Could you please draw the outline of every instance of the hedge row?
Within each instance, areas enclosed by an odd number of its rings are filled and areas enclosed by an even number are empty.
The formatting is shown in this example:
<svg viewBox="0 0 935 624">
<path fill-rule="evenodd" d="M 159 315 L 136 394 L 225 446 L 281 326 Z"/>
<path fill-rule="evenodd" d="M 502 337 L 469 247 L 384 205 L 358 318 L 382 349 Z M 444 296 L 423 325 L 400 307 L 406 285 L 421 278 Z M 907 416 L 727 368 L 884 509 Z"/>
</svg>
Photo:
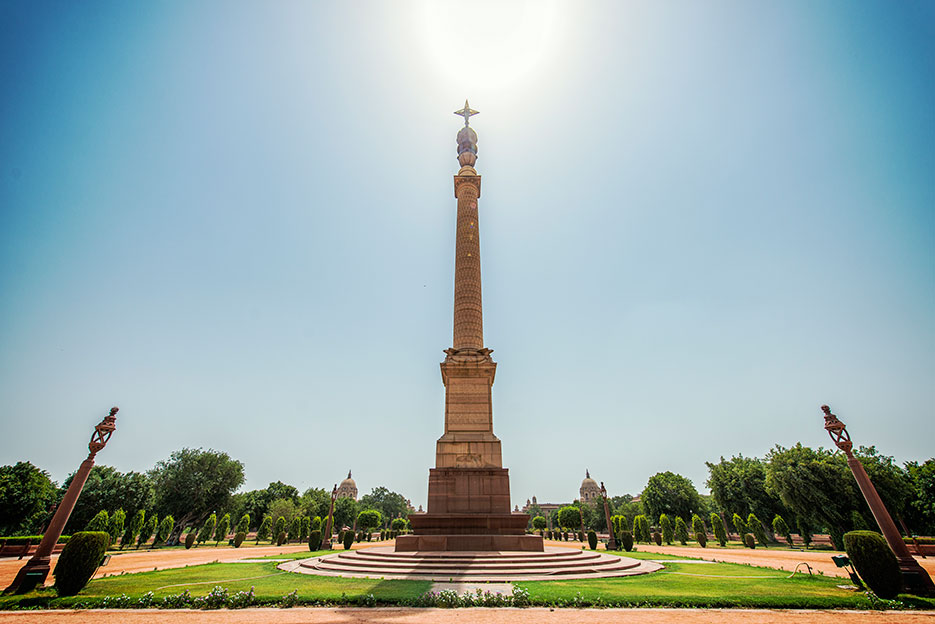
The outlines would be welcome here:
<svg viewBox="0 0 935 624">
<path fill-rule="evenodd" d="M 36 546 L 41 540 L 43 536 L 41 535 L 33 535 L 31 536 L 0 537 L 0 543 L 3 543 L 7 545 L 25 545 L 27 541 Z M 59 539 L 57 543 L 66 543 L 71 537 L 67 535 L 62 535 Z"/>
</svg>

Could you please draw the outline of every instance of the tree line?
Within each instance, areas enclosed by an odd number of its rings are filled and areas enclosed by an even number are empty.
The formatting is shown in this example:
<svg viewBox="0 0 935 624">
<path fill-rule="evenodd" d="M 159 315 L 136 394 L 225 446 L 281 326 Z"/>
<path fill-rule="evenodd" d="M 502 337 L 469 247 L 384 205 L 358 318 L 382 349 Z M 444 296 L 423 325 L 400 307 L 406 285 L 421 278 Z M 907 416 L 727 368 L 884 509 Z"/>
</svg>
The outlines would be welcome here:
<svg viewBox="0 0 935 624">
<path fill-rule="evenodd" d="M 259 531 L 265 518 L 283 519 L 287 534 L 298 519 L 297 534 L 306 521 L 310 524 L 314 518 L 327 518 L 330 501 L 330 490 L 312 487 L 301 493 L 293 486 L 277 481 L 262 489 L 238 492 L 244 481 L 244 464 L 221 451 L 182 448 L 146 472 L 121 472 L 109 465 L 94 466 L 65 528 L 65 535 L 83 530 L 90 526 L 113 533 L 112 544 L 134 526 L 137 543 L 141 535 L 156 542 L 175 542 L 186 529 L 207 526 L 212 515 L 217 519 L 211 535 L 200 541 L 209 541 L 222 527 L 225 516 L 230 529 L 234 518 L 244 532 Z M 51 519 L 54 509 L 72 481 L 73 473 L 58 487 L 46 472 L 27 461 L 0 467 L 0 537 L 39 535 Z M 380 523 L 387 529 L 395 518 L 408 518 L 408 503 L 403 496 L 384 487 L 378 487 L 358 501 L 340 497 L 335 504 L 333 527 L 352 526 L 362 510 L 379 511 Z"/>
</svg>

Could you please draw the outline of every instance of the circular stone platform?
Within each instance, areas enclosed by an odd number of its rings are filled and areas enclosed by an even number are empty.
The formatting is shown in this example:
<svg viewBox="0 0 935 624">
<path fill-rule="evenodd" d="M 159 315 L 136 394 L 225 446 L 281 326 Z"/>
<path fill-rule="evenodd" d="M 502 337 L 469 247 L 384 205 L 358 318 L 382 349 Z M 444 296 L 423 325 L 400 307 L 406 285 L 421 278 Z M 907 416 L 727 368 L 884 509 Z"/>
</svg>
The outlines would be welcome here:
<svg viewBox="0 0 935 624">
<path fill-rule="evenodd" d="M 442 581 L 511 581 L 602 578 L 646 574 L 664 568 L 660 563 L 607 554 L 602 552 L 549 547 L 542 552 L 497 551 L 473 552 L 459 551 L 443 552 L 431 551 L 397 552 L 391 547 L 376 547 L 367 549 L 343 551 L 338 553 L 283 563 L 278 566 L 280 570 L 306 574 L 360 578 L 402 579 Z"/>
</svg>

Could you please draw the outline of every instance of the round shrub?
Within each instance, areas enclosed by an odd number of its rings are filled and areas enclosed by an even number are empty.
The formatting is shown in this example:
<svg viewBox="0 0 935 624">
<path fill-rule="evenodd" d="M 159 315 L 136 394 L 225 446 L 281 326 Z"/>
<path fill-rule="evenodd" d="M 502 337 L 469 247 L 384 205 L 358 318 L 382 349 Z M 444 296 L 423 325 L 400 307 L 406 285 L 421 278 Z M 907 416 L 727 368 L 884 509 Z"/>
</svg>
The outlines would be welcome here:
<svg viewBox="0 0 935 624">
<path fill-rule="evenodd" d="M 596 550 L 598 541 L 595 531 L 589 530 L 587 535 L 588 545 L 591 550 Z"/>
<path fill-rule="evenodd" d="M 345 550 L 350 550 L 353 543 L 355 535 L 352 531 L 345 531 L 343 538 L 343 545 Z"/>
<path fill-rule="evenodd" d="M 746 547 L 751 549 L 755 549 L 756 545 L 756 539 L 752 534 L 748 533 L 743 536 L 743 541 Z"/>
<path fill-rule="evenodd" d="M 277 542 L 277 546 L 281 546 L 285 543 L 287 539 L 287 535 L 285 531 L 281 531 L 277 537 L 276 544 Z"/>
<path fill-rule="evenodd" d="M 235 533 L 234 542 L 234 547 L 239 548 L 242 544 L 246 537 L 246 533 L 242 531 Z"/>
<path fill-rule="evenodd" d="M 186 549 L 191 549 L 194 544 L 196 540 L 196 534 L 194 531 L 190 531 L 186 536 L 184 543 Z"/>
<path fill-rule="evenodd" d="M 659 531 L 655 531 L 654 533 L 653 531 L 653 540 L 656 544 L 657 546 L 661 546 L 662 544 L 662 536 L 660 532 Z"/>
<path fill-rule="evenodd" d="M 310 533 L 308 542 L 309 550 L 311 551 L 315 551 L 319 550 L 322 542 L 322 536 L 320 530 L 312 530 Z"/>
<path fill-rule="evenodd" d="M 83 589 L 100 565 L 110 542 L 110 536 L 106 531 L 76 532 L 66 544 L 59 558 L 54 572 L 55 580 L 55 586 L 61 596 L 74 596 Z"/>
<path fill-rule="evenodd" d="M 632 532 L 625 530 L 621 531 L 619 540 L 621 545 L 625 551 L 629 552 L 632 550 L 634 542 Z"/>
<path fill-rule="evenodd" d="M 706 533 L 702 532 L 695 532 L 695 539 L 702 548 L 705 548 L 707 543 L 707 538 Z"/>
<path fill-rule="evenodd" d="M 866 584 L 879 598 L 892 599 L 896 597 L 901 586 L 901 574 L 897 560 L 881 534 L 871 531 L 852 531 L 843 535 L 843 540 L 846 552 L 858 574 Z"/>
</svg>

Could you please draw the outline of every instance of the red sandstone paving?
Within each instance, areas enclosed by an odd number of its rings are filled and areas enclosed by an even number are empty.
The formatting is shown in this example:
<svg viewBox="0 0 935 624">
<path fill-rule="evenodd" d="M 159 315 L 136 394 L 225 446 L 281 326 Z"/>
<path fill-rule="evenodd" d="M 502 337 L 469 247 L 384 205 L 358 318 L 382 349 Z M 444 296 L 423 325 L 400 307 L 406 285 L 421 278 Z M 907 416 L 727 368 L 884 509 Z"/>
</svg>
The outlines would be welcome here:
<svg viewBox="0 0 935 624">
<path fill-rule="evenodd" d="M 522 609 L 509 608 L 421 609 L 388 608 L 370 609 L 339 608 L 322 609 L 314 608 L 276 609 L 267 608 L 230 611 L 164 611 L 158 610 L 128 611 L 112 610 L 21 612 L 0 612 L 0 624 L 45 624 L 51 622 L 74 624 L 251 624 L 259 622 L 278 624 L 354 624 L 373 623 L 396 624 L 553 624 L 595 624 L 607 622 L 625 622 L 629 624 L 657 624 L 664 623 L 697 624 L 839 624 L 845 621 L 849 624 L 931 624 L 935 619 L 935 612 L 867 612 L 853 611 L 670 609 L 591 609 L 587 610 L 534 608 Z"/>
</svg>

